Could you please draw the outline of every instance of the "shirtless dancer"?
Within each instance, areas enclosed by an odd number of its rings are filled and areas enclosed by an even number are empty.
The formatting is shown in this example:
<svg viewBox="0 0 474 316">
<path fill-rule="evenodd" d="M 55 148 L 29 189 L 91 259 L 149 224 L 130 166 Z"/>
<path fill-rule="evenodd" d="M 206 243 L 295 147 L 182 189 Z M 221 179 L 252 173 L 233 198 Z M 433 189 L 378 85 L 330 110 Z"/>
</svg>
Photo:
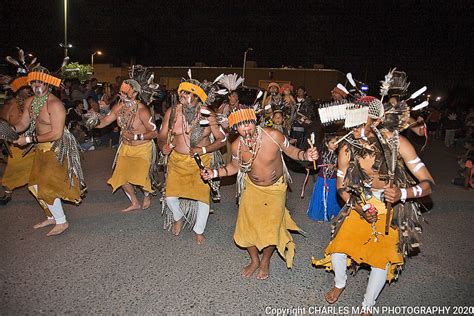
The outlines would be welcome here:
<svg viewBox="0 0 474 316">
<path fill-rule="evenodd" d="M 256 277 L 261 280 L 268 279 L 270 260 L 275 248 L 285 258 L 288 268 L 292 267 L 295 245 L 288 230 L 300 230 L 291 218 L 285 206 L 287 185 L 289 175 L 283 160 L 283 153 L 295 160 L 305 160 L 312 161 L 318 159 L 318 151 L 314 148 L 310 148 L 306 151 L 302 151 L 290 144 L 288 139 L 280 132 L 274 129 L 256 126 L 256 117 L 253 109 L 240 109 L 232 113 L 229 117 L 229 125 L 237 130 L 240 136 L 232 144 L 233 161 L 223 168 L 212 170 L 207 168 L 201 172 L 201 176 L 207 180 L 212 178 L 229 176 L 239 173 L 238 179 L 239 193 L 241 193 L 239 209 L 234 239 L 237 245 L 246 248 L 250 256 L 250 263 L 242 269 L 243 276 L 249 277 L 258 269 Z M 263 251 L 263 257 L 259 257 L 259 251 Z"/>
<path fill-rule="evenodd" d="M 224 132 L 215 122 L 215 115 L 205 104 L 208 96 L 198 80 L 191 79 L 181 83 L 178 89 L 179 103 L 166 111 L 158 139 L 161 150 L 164 155 L 169 155 L 167 170 L 166 189 L 165 194 L 166 198 L 164 202 L 172 213 L 172 223 L 171 230 L 174 235 L 179 235 L 184 224 L 184 220 L 188 221 L 188 218 L 195 218 L 195 223 L 189 222 L 196 234 L 196 241 L 199 245 L 205 241 L 204 233 L 210 208 L 210 188 L 200 177 L 199 169 L 193 157 L 194 154 L 198 154 L 204 164 L 209 167 L 211 160 L 211 153 L 220 149 L 225 145 L 226 137 Z M 206 126 L 201 125 L 201 110 L 208 111 L 207 120 L 214 122 Z M 188 216 L 188 209 L 198 210 L 196 216 Z M 188 205 L 185 210 L 179 200 L 184 200 Z M 210 139 L 211 133 L 214 141 Z"/>
<path fill-rule="evenodd" d="M 157 135 L 156 126 L 153 122 L 149 108 L 144 105 L 137 97 L 141 91 L 141 87 L 138 82 L 132 79 L 128 79 L 122 82 L 119 94 L 120 99 L 113 107 L 109 114 L 97 120 L 88 120 L 88 128 L 103 128 L 116 121 L 121 130 L 121 143 L 117 155 L 116 163 L 112 177 L 108 181 L 115 192 L 121 186 L 131 203 L 131 205 L 121 211 L 126 212 L 141 209 L 145 209 L 149 208 L 151 201 L 150 192 L 153 191 L 149 172 L 152 161 L 152 153 L 154 144 L 153 140 Z M 135 187 L 144 190 L 143 204 L 139 203 L 137 196 L 135 192 Z"/>
<path fill-rule="evenodd" d="M 62 206 L 61 199 L 70 201 L 77 204 L 81 202 L 82 189 L 85 188 L 77 145 L 74 138 L 65 127 L 65 120 L 66 112 L 64 106 L 60 100 L 49 92 L 49 85 L 59 87 L 60 79 L 51 76 L 46 68 L 38 66 L 28 73 L 28 82 L 33 90 L 34 96 L 29 98 L 25 101 L 25 108 L 20 119 L 15 125 L 16 132 L 23 132 L 28 129 L 27 133 L 20 136 L 15 144 L 22 146 L 33 143 L 35 144 L 35 156 L 28 184 L 30 192 L 34 195 L 42 206 L 46 204 L 52 216 L 48 216 L 46 220 L 34 226 L 35 229 L 51 225 L 56 225 L 46 236 L 52 236 L 60 234 L 66 230 L 69 226 Z"/>
</svg>

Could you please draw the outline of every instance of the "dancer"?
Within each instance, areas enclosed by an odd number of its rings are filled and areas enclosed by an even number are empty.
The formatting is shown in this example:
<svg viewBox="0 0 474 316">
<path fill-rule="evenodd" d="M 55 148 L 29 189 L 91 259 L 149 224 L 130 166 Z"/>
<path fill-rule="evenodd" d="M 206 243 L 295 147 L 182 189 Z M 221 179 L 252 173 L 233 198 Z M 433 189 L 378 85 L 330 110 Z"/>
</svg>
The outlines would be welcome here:
<svg viewBox="0 0 474 316">
<path fill-rule="evenodd" d="M 114 164 L 113 176 L 106 182 L 112 186 L 113 192 L 121 187 L 132 204 L 126 208 L 122 209 L 122 213 L 142 209 L 149 209 L 151 202 L 151 194 L 157 186 L 155 165 L 157 155 L 154 140 L 157 136 L 157 131 L 149 108 L 139 100 L 139 96 L 147 104 L 151 103 L 157 92 L 158 85 L 153 82 L 153 74 L 139 64 L 130 68 L 130 75 L 131 79 L 124 80 L 121 85 L 119 95 L 119 101 L 105 117 L 94 116 L 89 118 L 86 125 L 89 129 L 106 127 L 116 121 L 121 130 L 121 139 Z M 135 192 L 136 188 L 143 190 L 144 197 L 142 203 L 139 202 Z"/>
<path fill-rule="evenodd" d="M 162 203 L 165 216 L 164 229 L 170 229 L 175 236 L 179 235 L 184 225 L 189 225 L 196 234 L 195 239 L 198 244 L 202 244 L 205 240 L 204 233 L 210 209 L 211 190 L 209 185 L 201 179 L 198 166 L 193 156 L 198 155 L 205 166 L 216 165 L 223 162 L 219 150 L 226 144 L 226 136 L 224 131 L 216 122 L 215 114 L 211 111 L 206 102 L 213 102 L 217 88 L 213 84 L 200 82 L 194 79 L 185 80 L 178 86 L 179 103 L 166 111 L 161 129 L 159 133 L 159 145 L 163 154 L 168 156 L 166 182 L 164 199 Z"/>
<path fill-rule="evenodd" d="M 28 82 L 32 88 L 34 95 L 25 101 L 25 109 L 20 119 L 15 125 L 16 132 L 26 132 L 13 142 L 21 147 L 32 143 L 35 147 L 35 156 L 28 183 L 30 191 L 44 208 L 46 205 L 53 216 L 48 216 L 46 220 L 34 226 L 35 229 L 51 225 L 56 225 L 48 232 L 47 236 L 59 235 L 69 227 L 62 205 L 61 200 L 66 200 L 77 204 L 81 202 L 85 186 L 80 159 L 78 145 L 74 137 L 65 127 L 65 119 L 66 113 L 63 103 L 49 91 L 50 86 L 59 87 L 61 79 L 51 76 L 46 68 L 38 66 L 28 73 Z"/>
<path fill-rule="evenodd" d="M 286 198 L 287 184 L 291 179 L 283 159 L 283 153 L 295 160 L 316 160 L 318 156 L 317 149 L 313 148 L 303 151 L 291 145 L 286 137 L 279 130 L 257 126 L 257 119 L 253 108 L 247 108 L 232 112 L 229 117 L 229 126 L 238 130 L 239 136 L 232 144 L 233 161 L 228 165 L 217 169 L 207 168 L 201 171 L 201 176 L 208 181 L 213 178 L 230 176 L 238 173 L 237 180 L 237 191 L 240 202 L 234 240 L 238 246 L 246 248 L 250 256 L 250 263 L 242 269 L 243 276 L 249 277 L 258 269 L 256 277 L 261 280 L 268 279 L 270 260 L 275 248 L 286 261 L 288 269 L 292 267 L 295 247 L 290 231 L 301 231 L 293 220 L 285 206 Z M 259 257 L 259 252 L 263 252 L 262 258 Z"/>
</svg>

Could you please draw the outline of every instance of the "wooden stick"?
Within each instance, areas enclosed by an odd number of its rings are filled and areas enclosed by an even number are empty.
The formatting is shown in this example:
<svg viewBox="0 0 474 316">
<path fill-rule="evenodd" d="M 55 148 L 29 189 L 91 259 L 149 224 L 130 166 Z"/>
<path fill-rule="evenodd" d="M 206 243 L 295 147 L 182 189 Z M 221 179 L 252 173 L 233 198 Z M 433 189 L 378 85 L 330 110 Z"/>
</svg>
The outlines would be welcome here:
<svg viewBox="0 0 474 316">
<path fill-rule="evenodd" d="M 310 146 L 310 148 L 314 148 L 314 145 L 310 139 L 308 137 L 307 141 Z M 316 162 L 317 161 L 313 160 L 313 164 L 314 170 L 317 170 Z"/>
<path fill-rule="evenodd" d="M 392 208 L 392 203 L 387 203 L 386 207 L 387 211 L 386 216 L 385 231 L 385 235 L 387 235 L 389 234 L 389 230 L 391 219 L 390 220 Z M 393 188 L 393 182 L 391 179 L 389 182 L 390 188 Z"/>
<path fill-rule="evenodd" d="M 340 139 L 335 142 L 335 145 L 339 144 L 339 143 L 348 137 L 354 132 L 352 131 L 351 131 L 348 133 Z"/>
</svg>

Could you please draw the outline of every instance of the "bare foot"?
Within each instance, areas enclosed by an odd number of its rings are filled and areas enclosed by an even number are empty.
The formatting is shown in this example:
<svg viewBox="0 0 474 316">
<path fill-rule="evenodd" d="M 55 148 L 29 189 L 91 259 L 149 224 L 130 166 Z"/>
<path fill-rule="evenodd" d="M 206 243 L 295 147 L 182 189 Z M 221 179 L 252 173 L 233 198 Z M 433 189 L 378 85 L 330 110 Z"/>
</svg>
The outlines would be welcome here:
<svg viewBox="0 0 474 316">
<path fill-rule="evenodd" d="M 55 220 L 53 219 L 46 219 L 46 220 L 39 223 L 33 226 L 34 229 L 42 228 L 50 225 L 54 225 L 55 224 Z"/>
<path fill-rule="evenodd" d="M 151 204 L 151 195 L 149 194 L 147 195 L 145 195 L 143 200 L 142 209 L 145 210 L 149 208 Z"/>
<path fill-rule="evenodd" d="M 259 280 L 265 280 L 269 278 L 269 260 L 268 262 L 264 262 L 263 259 L 260 263 L 259 267 L 259 271 L 257 272 L 256 277 Z"/>
<path fill-rule="evenodd" d="M 330 291 L 325 294 L 325 297 L 326 301 L 330 304 L 334 304 L 338 299 L 342 292 L 343 292 L 344 288 L 338 288 L 334 286 Z"/>
<path fill-rule="evenodd" d="M 198 245 L 200 245 L 204 243 L 205 239 L 204 235 L 202 234 L 196 234 L 196 237 L 195 238 Z"/>
<path fill-rule="evenodd" d="M 48 232 L 47 236 L 53 236 L 58 235 L 64 232 L 69 226 L 69 225 L 67 222 L 63 224 L 56 224 L 53 229 Z"/>
<path fill-rule="evenodd" d="M 242 274 L 243 276 L 248 278 L 253 275 L 253 274 L 258 268 L 260 263 L 251 261 L 249 264 L 242 269 Z"/>
<path fill-rule="evenodd" d="M 176 221 L 172 224 L 172 228 L 171 230 L 173 234 L 173 235 L 178 236 L 180 234 L 183 224 L 183 219 L 178 219 L 180 220 Z"/>
<path fill-rule="evenodd" d="M 132 204 L 128 207 L 124 209 L 120 210 L 123 212 L 127 212 L 135 210 L 141 209 L 141 205 L 138 203 L 136 204 Z"/>
</svg>

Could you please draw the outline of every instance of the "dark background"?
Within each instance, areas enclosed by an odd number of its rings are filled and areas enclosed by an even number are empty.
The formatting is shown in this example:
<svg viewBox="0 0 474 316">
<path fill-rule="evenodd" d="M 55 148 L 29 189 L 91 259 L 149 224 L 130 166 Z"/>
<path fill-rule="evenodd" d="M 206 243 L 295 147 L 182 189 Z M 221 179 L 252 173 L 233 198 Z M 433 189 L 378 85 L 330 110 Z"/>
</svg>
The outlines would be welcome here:
<svg viewBox="0 0 474 316">
<path fill-rule="evenodd" d="M 248 60 L 255 60 L 259 67 L 301 66 L 311 68 L 317 63 L 346 72 L 352 72 L 354 77 L 370 84 L 372 94 L 378 93 L 377 83 L 391 67 L 406 71 L 415 88 L 427 83 L 433 91 L 448 91 L 459 86 L 471 88 L 474 83 L 473 78 L 472 50 L 474 1 L 229 1 L 119 1 L 69 0 L 68 40 L 74 47 L 68 51 L 72 61 L 89 63 L 92 52 L 102 50 L 106 55 L 94 57 L 96 63 L 110 62 L 118 65 L 132 61 L 149 66 L 189 66 L 201 61 L 209 66 L 242 66 L 244 52 L 249 46 L 255 50 L 248 55 Z M 59 46 L 64 39 L 63 1 L 59 0 L 29 1 L 5 1 L 1 9 L 2 38 L 1 56 L 16 55 L 14 47 L 18 46 L 38 56 L 42 64 L 57 69 L 62 61 L 63 51 Z"/>
</svg>

